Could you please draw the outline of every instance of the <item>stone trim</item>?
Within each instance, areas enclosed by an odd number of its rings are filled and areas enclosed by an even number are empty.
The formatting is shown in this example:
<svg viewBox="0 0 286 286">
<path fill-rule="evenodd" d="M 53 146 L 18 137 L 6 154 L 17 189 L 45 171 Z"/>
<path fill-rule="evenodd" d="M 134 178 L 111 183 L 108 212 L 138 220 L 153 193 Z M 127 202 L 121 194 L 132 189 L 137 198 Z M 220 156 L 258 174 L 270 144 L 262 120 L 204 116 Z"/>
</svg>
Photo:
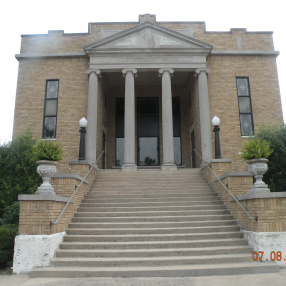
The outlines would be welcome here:
<svg viewBox="0 0 286 286">
<path fill-rule="evenodd" d="M 84 178 L 80 176 L 77 174 L 64 173 L 60 174 L 56 174 L 50 178 L 56 179 L 61 178 L 74 178 L 79 180 L 80 181 L 84 180 L 82 179 Z M 87 179 L 86 178 L 83 182 L 87 184 L 89 183 Z"/>
<path fill-rule="evenodd" d="M 84 52 L 67 52 L 65 53 L 37 53 L 33 54 L 27 53 L 19 54 L 15 54 L 15 57 L 18 61 L 19 59 L 34 58 L 46 58 L 63 57 L 87 57 L 86 53 Z"/>
<path fill-rule="evenodd" d="M 71 165 L 89 165 L 93 167 L 98 171 L 99 171 L 99 170 L 98 166 L 94 166 L 91 161 L 87 160 L 79 160 L 77 161 L 68 161 L 68 164 Z"/>
<path fill-rule="evenodd" d="M 269 193 L 256 193 L 241 195 L 236 197 L 237 200 L 241 201 L 242 200 L 257 199 L 264 198 L 262 199 L 271 198 L 282 198 L 286 197 L 286 192 L 273 192 Z M 231 201 L 234 201 L 234 199 L 232 198 L 228 199 Z"/>
<path fill-rule="evenodd" d="M 208 165 L 212 163 L 232 163 L 232 159 L 213 159 L 206 162 L 206 164 L 203 164 L 204 163 L 201 164 L 200 169 L 200 170 L 204 170 L 202 169 L 206 168 L 206 165 L 207 164 Z"/>
<path fill-rule="evenodd" d="M 220 180 L 225 178 L 228 177 L 246 176 L 248 177 L 253 175 L 249 174 L 251 173 L 245 172 L 241 172 L 237 171 L 239 172 L 228 172 L 223 174 L 217 177 L 220 179 Z M 215 182 L 219 180 L 215 178 L 214 180 L 213 178 L 213 182 Z"/>
<path fill-rule="evenodd" d="M 54 195 L 45 195 L 27 194 L 22 194 L 18 195 L 18 200 L 21 201 L 51 201 L 66 202 L 70 199 L 69 197 L 65 197 Z M 73 198 L 70 202 L 70 203 L 74 203 L 74 202 Z"/>
<path fill-rule="evenodd" d="M 243 56 L 249 55 L 256 56 L 276 56 L 276 57 L 281 53 L 278 51 L 272 51 L 254 50 L 212 50 L 210 54 L 213 55 L 219 55 L 223 56 L 224 55 Z"/>
</svg>

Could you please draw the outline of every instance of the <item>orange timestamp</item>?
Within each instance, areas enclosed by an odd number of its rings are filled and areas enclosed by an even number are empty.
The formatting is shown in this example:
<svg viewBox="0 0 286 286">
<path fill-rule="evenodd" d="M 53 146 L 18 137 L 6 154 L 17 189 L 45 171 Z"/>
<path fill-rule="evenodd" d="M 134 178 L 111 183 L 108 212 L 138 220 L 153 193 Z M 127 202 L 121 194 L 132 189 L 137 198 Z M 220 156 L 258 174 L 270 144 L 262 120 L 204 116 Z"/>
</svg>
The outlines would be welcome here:
<svg viewBox="0 0 286 286">
<path fill-rule="evenodd" d="M 270 260 L 273 261 L 282 261 L 282 255 L 281 251 L 277 251 L 277 252 L 272 251 L 270 254 Z M 252 255 L 253 260 L 256 261 L 259 259 L 259 261 L 263 261 L 262 260 L 264 254 L 264 251 L 260 251 L 258 252 L 254 251 Z M 266 258 L 266 261 L 268 261 L 268 258 Z M 286 258 L 283 260 L 286 261 Z"/>
</svg>

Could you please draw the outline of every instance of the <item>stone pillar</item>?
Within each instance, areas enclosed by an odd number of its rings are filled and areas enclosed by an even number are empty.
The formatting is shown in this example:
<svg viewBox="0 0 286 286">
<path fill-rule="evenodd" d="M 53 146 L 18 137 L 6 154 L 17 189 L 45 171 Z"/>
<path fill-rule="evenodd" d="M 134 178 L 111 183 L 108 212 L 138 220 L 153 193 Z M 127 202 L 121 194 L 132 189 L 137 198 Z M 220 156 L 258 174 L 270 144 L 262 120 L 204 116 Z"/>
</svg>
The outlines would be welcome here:
<svg viewBox="0 0 286 286">
<path fill-rule="evenodd" d="M 127 171 L 137 171 L 137 166 L 135 163 L 135 96 L 134 77 L 136 76 L 137 70 L 135 69 L 123 69 L 122 72 L 125 79 L 125 100 L 124 123 L 124 165 L 122 166 L 122 170 Z"/>
<path fill-rule="evenodd" d="M 101 76 L 100 74 L 100 70 L 96 70 L 94 71 L 90 71 L 89 76 L 89 83 L 88 98 L 87 115 L 87 119 L 88 123 L 87 125 L 86 148 L 86 160 L 92 163 L 96 163 L 97 151 L 97 112 L 98 90 L 98 80 Z"/>
<path fill-rule="evenodd" d="M 195 76 L 198 76 L 199 103 L 200 119 L 201 139 L 201 143 L 202 157 L 205 162 L 210 161 L 212 158 L 212 153 L 211 130 L 211 124 L 210 113 L 208 93 L 207 76 L 207 74 L 211 71 L 207 68 L 199 68 L 194 72 L 196 72 Z"/>
<path fill-rule="evenodd" d="M 171 171 L 176 171 L 177 167 L 174 163 L 174 158 L 173 135 L 173 127 L 172 106 L 172 102 L 171 81 L 171 77 L 174 71 L 173 69 L 169 68 L 161 68 L 158 75 L 162 77 L 162 120 L 163 142 L 163 163 L 161 167 L 162 170 Z"/>
</svg>

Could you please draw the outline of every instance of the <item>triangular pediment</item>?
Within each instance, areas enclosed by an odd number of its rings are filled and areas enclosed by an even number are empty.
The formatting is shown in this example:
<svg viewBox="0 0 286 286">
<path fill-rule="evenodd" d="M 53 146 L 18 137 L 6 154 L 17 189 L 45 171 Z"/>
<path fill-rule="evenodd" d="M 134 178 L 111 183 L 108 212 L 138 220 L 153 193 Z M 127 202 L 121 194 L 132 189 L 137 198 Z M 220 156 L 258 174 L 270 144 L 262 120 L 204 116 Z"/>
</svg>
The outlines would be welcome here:
<svg viewBox="0 0 286 286">
<path fill-rule="evenodd" d="M 180 49 L 201 50 L 206 50 L 210 51 L 212 49 L 212 45 L 208 44 L 167 28 L 160 26 L 150 22 L 146 22 L 125 30 L 95 42 L 84 47 L 85 51 L 88 53 L 93 51 L 110 50 L 120 51 L 121 50 L 156 49 L 172 49 L 176 50 Z"/>
</svg>

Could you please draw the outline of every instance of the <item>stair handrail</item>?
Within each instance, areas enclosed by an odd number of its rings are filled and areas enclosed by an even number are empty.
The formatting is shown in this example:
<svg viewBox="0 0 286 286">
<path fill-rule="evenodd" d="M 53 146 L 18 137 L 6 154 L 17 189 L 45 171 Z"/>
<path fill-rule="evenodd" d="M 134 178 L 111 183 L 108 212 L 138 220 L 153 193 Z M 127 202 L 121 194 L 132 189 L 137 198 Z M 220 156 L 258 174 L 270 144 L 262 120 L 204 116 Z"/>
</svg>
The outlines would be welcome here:
<svg viewBox="0 0 286 286">
<path fill-rule="evenodd" d="M 231 196 L 234 200 L 241 208 L 247 215 L 251 220 L 257 220 L 257 217 L 255 217 L 251 216 L 248 212 L 239 202 L 236 198 L 221 181 L 211 169 L 208 164 L 202 158 L 197 151 L 198 150 L 200 150 L 200 148 L 196 148 L 198 149 L 193 149 L 198 156 L 200 157 L 203 164 L 208 167 L 208 168 L 211 172 L 213 174 L 223 187 Z M 207 178 L 206 178 L 210 185 L 212 185 L 211 184 Z"/>
<path fill-rule="evenodd" d="M 52 225 L 56 225 L 66 209 L 76 193 L 80 187 L 91 171 L 92 169 L 96 169 L 96 164 L 101 157 L 102 155 L 105 151 L 103 150 L 98 158 L 94 164 L 90 164 L 91 166 L 90 170 L 89 170 L 85 176 L 81 181 L 79 185 L 77 187 L 72 195 L 69 199 L 64 208 L 60 214 L 55 222 L 50 221 L 50 226 Z M 94 181 L 96 178 L 95 176 Z"/>
</svg>

